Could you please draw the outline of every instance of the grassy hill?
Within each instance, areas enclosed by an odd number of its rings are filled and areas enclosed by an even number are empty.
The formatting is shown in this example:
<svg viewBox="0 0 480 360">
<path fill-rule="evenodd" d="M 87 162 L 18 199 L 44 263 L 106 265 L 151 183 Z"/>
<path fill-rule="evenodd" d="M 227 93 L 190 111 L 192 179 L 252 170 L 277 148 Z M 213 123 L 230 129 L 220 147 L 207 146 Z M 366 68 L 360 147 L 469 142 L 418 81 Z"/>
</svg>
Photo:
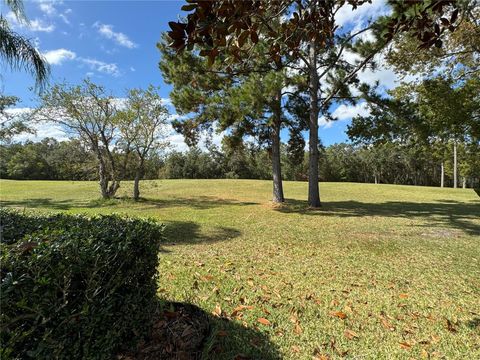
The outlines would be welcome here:
<svg viewBox="0 0 480 360">
<path fill-rule="evenodd" d="M 240 180 L 168 180 L 143 182 L 142 202 L 135 203 L 127 199 L 117 199 L 105 202 L 98 200 L 98 185 L 92 182 L 4 181 L 0 183 L 1 206 L 78 213 L 126 213 L 133 216 L 149 216 L 165 223 L 168 240 L 161 254 L 159 296 L 170 300 L 191 302 L 205 310 L 231 319 L 209 339 L 212 357 L 231 359 L 240 353 L 254 355 L 266 349 L 284 358 L 301 359 L 346 357 L 368 359 L 389 358 L 446 358 L 451 359 L 480 358 L 480 200 L 473 190 L 386 185 L 338 183 L 321 183 L 322 210 L 306 209 L 306 183 L 285 182 L 286 206 L 275 207 L 269 202 L 272 184 L 268 181 Z M 131 183 L 125 183 L 119 196 L 131 195 Z"/>
</svg>

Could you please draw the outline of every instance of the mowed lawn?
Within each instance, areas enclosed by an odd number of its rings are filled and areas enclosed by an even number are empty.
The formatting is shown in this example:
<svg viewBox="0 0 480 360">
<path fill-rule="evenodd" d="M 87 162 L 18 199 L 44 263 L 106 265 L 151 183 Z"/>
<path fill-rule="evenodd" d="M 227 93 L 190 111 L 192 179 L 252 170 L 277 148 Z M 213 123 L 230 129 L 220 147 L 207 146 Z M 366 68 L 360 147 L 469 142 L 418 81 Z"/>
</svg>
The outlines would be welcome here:
<svg viewBox="0 0 480 360">
<path fill-rule="evenodd" d="M 272 182 L 250 180 L 163 180 L 143 182 L 141 186 L 143 200 L 138 203 L 123 199 L 99 202 L 98 185 L 93 182 L 0 181 L 2 206 L 74 213 L 124 213 L 132 216 L 153 217 L 166 224 L 167 240 L 160 254 L 159 297 L 196 304 L 214 317 L 220 316 L 207 343 L 206 358 L 242 359 L 241 354 L 259 358 L 312 359 L 346 358 L 351 359 L 480 359 L 480 199 L 472 190 L 386 185 L 339 183 L 321 183 L 322 210 L 309 210 L 306 206 L 307 183 L 285 182 L 286 206 L 275 207 L 270 203 Z M 131 183 L 124 183 L 119 196 L 130 195 Z"/>
</svg>

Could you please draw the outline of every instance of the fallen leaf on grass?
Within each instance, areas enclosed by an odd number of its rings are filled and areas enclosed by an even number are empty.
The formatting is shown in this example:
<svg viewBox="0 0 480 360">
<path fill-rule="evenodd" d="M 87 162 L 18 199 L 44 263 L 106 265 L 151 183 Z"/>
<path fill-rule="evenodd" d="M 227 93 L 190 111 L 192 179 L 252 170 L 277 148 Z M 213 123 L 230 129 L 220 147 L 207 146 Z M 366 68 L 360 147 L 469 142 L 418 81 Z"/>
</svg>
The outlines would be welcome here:
<svg viewBox="0 0 480 360">
<path fill-rule="evenodd" d="M 330 315 L 342 319 L 342 320 L 347 318 L 347 316 L 344 312 L 338 311 L 336 312 L 330 312 Z"/>
<path fill-rule="evenodd" d="M 257 321 L 262 324 L 268 326 L 272 325 L 270 324 L 272 323 L 268 320 L 264 318 L 258 318 Z"/>
<path fill-rule="evenodd" d="M 219 304 L 218 303 L 215 307 L 214 311 L 211 313 L 216 316 L 221 316 L 222 312 L 222 310 Z"/>
<path fill-rule="evenodd" d="M 382 317 L 381 320 L 383 327 L 391 331 L 394 331 L 395 329 L 395 328 L 387 319 Z"/>
<path fill-rule="evenodd" d="M 291 350 L 296 353 L 299 353 L 300 352 L 300 348 L 298 346 L 294 345 L 292 347 L 291 345 Z"/>
<path fill-rule="evenodd" d="M 233 317 L 237 315 L 239 313 L 245 310 L 251 310 L 255 307 L 253 306 L 239 305 L 232 311 L 231 316 Z"/>
<path fill-rule="evenodd" d="M 399 296 L 399 298 L 404 299 L 408 298 L 410 296 L 406 293 L 401 293 Z"/>
<path fill-rule="evenodd" d="M 300 335 L 303 331 L 301 327 L 297 322 L 295 325 L 294 332 L 298 335 Z"/>
<path fill-rule="evenodd" d="M 358 338 L 358 334 L 355 332 L 351 330 L 347 329 L 348 330 L 345 330 L 344 334 L 347 339 L 351 340 L 355 338 Z"/>
<path fill-rule="evenodd" d="M 407 342 L 400 342 L 399 344 L 402 349 L 408 350 L 410 349 L 412 345 Z"/>
<path fill-rule="evenodd" d="M 221 331 L 218 331 L 217 335 L 221 337 L 225 337 L 229 334 L 225 331 L 223 330 L 219 330 Z"/>
<path fill-rule="evenodd" d="M 446 321 L 448 331 L 453 332 L 451 333 L 456 333 L 457 331 L 457 330 L 454 326 L 452 322 L 448 319 Z"/>
</svg>

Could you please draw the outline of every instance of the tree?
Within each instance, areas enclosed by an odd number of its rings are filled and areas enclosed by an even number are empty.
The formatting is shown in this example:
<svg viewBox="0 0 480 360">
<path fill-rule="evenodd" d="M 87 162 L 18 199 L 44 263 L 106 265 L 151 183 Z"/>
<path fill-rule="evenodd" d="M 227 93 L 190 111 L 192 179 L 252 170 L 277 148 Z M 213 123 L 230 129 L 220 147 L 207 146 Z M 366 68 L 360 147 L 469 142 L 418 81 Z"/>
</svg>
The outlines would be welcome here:
<svg viewBox="0 0 480 360">
<path fill-rule="evenodd" d="M 9 107 L 15 106 L 19 99 L 14 96 L 8 96 L 0 95 L 0 142 L 9 142 L 14 136 L 19 134 L 25 132 L 33 133 L 33 130 L 27 126 L 25 119 L 23 119 L 23 116 L 10 114 L 7 109 Z"/>
<path fill-rule="evenodd" d="M 11 30 L 7 20 L 0 13 L 0 55 L 2 59 L 13 70 L 24 69 L 36 77 L 36 85 L 41 88 L 45 85 L 50 71 L 49 66 L 45 58 L 38 51 L 30 40 L 18 34 Z M 28 23 L 21 0 L 4 0 L 5 4 L 12 12 L 18 21 L 22 23 Z"/>
<path fill-rule="evenodd" d="M 378 22 L 373 27 L 369 24 L 358 31 L 346 33 L 336 25 L 335 14 L 347 2 L 341 1 L 293 0 L 238 2 L 232 0 L 210 1 L 192 0 L 181 9 L 191 12 L 184 21 L 170 22 L 171 47 L 181 51 L 186 47 L 192 50 L 195 45 L 201 48 L 200 54 L 208 57 L 209 64 L 213 64 L 218 56 L 222 57 L 222 61 L 228 66 L 237 63 L 245 67 L 260 38 L 266 49 L 265 56 L 279 69 L 290 66 L 301 72 L 308 79 L 309 111 L 309 181 L 308 202 L 311 207 L 320 207 L 318 161 L 318 118 L 321 113 L 327 114 L 332 101 L 345 96 L 348 85 L 355 81 L 356 75 L 386 44 L 398 32 L 412 31 L 422 37 L 423 44 L 427 47 L 434 45 L 447 27 L 438 19 L 448 9 L 453 9 L 454 14 L 458 13 L 455 2 L 442 0 L 432 1 L 427 4 L 412 2 L 391 2 L 393 15 Z M 374 44 L 360 43 L 357 49 L 362 56 L 361 60 L 353 64 L 346 63 L 342 55 L 347 48 L 352 49 L 355 38 L 371 29 L 384 36 Z M 347 3 L 355 8 L 364 4 L 364 0 L 351 0 Z M 320 87 L 322 82 L 329 84 L 328 89 Z M 455 18 L 448 25 L 453 26 Z M 279 22 L 280 26 L 271 26 Z"/>
<path fill-rule="evenodd" d="M 108 94 L 105 88 L 95 84 L 88 80 L 84 80 L 81 86 L 69 86 L 65 84 L 58 84 L 47 90 L 41 95 L 41 106 L 35 110 L 33 117 L 38 121 L 48 121 L 62 125 L 65 129 L 85 143 L 96 156 L 98 163 L 98 177 L 102 197 L 106 199 L 113 197 L 120 186 L 120 181 L 124 178 L 128 158 L 126 155 L 121 162 L 115 158 L 114 152 L 117 145 L 118 135 L 115 123 L 115 118 L 118 111 L 118 102 L 112 95 Z"/>
<path fill-rule="evenodd" d="M 455 82 L 450 78 L 436 77 L 427 79 L 417 84 L 404 84 L 389 92 L 387 97 L 376 94 L 375 90 L 367 89 L 363 96 L 368 103 L 370 114 L 366 116 L 356 116 L 348 127 L 347 133 L 352 140 L 369 144 L 376 144 L 394 141 L 406 145 L 411 145 L 415 144 L 428 146 L 433 155 L 440 163 L 440 186 L 444 187 L 446 169 L 445 164 L 449 156 L 453 157 L 452 173 L 453 177 L 453 186 L 457 188 L 457 147 L 462 144 L 479 144 L 480 135 L 480 123 L 479 118 L 480 108 L 480 82 L 474 78 L 460 82 Z M 447 155 L 449 146 L 453 146 L 453 154 Z"/>
<path fill-rule="evenodd" d="M 133 156 L 135 165 L 135 171 L 133 197 L 135 201 L 138 201 L 140 196 L 139 183 L 144 175 L 146 159 L 153 153 L 167 147 L 169 143 L 163 140 L 167 134 L 167 122 L 169 115 L 167 108 L 162 103 L 162 99 L 156 90 L 153 86 L 149 86 L 147 90 L 137 89 L 133 89 L 129 90 L 124 110 L 117 113 L 116 123 L 121 134 L 121 142 L 124 146 L 126 156 L 130 153 L 130 149 L 134 152 Z"/>
<path fill-rule="evenodd" d="M 217 71 L 220 65 L 209 69 L 206 61 L 193 52 L 183 52 L 180 56 L 167 46 L 165 40 L 157 44 L 162 54 L 160 66 L 165 81 L 175 86 L 170 96 L 178 114 L 189 115 L 182 120 L 174 122 L 175 129 L 183 134 L 190 145 L 195 145 L 202 131 L 212 131 L 213 127 L 219 132 L 231 130 L 231 139 L 236 138 L 236 142 L 230 140 L 230 145 L 239 144 L 244 136 L 254 136 L 260 144 L 264 144 L 270 149 L 272 169 L 273 187 L 273 202 L 284 202 L 280 155 L 280 132 L 285 123 L 285 119 L 282 113 L 282 90 L 285 84 L 286 78 L 284 73 L 271 71 L 268 67 L 264 67 L 262 71 L 233 75 L 221 70 Z M 250 61 L 262 63 L 261 58 L 252 56 Z M 258 69 L 263 65 L 255 65 Z"/>
</svg>

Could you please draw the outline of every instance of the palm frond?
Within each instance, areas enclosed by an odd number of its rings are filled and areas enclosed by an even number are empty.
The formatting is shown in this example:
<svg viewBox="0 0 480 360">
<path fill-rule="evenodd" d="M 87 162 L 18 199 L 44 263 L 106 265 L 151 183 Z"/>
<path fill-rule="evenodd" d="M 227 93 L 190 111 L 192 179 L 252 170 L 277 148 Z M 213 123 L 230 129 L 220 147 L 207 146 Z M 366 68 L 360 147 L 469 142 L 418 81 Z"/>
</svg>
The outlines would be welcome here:
<svg viewBox="0 0 480 360">
<path fill-rule="evenodd" d="M 50 72 L 50 68 L 46 60 L 36 48 L 30 40 L 17 33 L 13 32 L 4 18 L 0 17 L 0 56 L 12 70 L 17 70 L 24 69 L 35 77 L 36 81 L 36 87 L 41 90 L 43 89 L 47 82 L 48 76 Z"/>
<path fill-rule="evenodd" d="M 7 7 L 9 7 L 19 22 L 28 22 L 24 9 L 23 2 L 22 0 L 4 0 L 5 3 Z"/>
</svg>

